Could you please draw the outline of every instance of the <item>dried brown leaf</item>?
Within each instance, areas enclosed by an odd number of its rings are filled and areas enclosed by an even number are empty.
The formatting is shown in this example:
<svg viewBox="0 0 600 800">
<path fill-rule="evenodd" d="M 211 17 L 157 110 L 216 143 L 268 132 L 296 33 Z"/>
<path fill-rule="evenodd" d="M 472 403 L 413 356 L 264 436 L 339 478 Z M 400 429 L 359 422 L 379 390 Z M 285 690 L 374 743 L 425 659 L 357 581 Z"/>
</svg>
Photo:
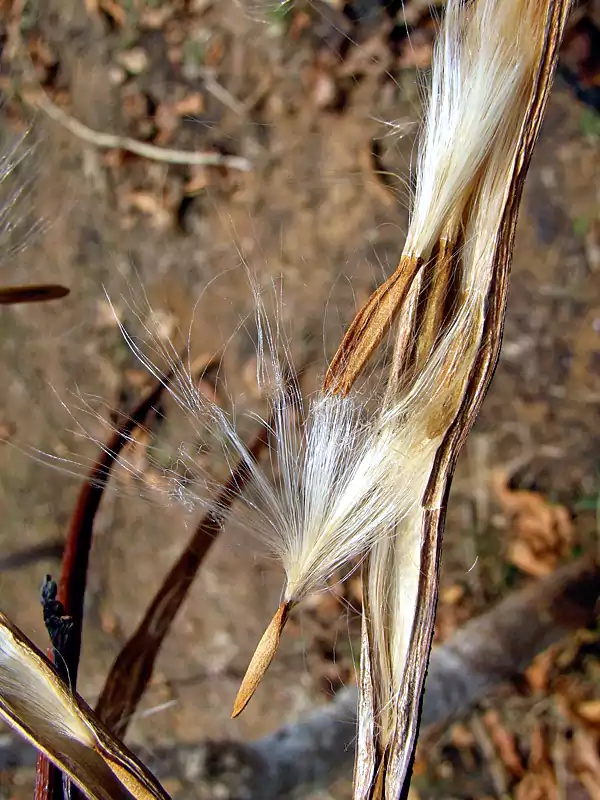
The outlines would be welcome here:
<svg viewBox="0 0 600 800">
<path fill-rule="evenodd" d="M 582 720 L 591 725 L 597 726 L 600 725 L 600 699 L 595 699 L 582 702 L 576 708 L 576 713 Z"/>
<path fill-rule="evenodd" d="M 483 717 L 483 721 L 487 730 L 500 758 L 506 767 L 515 777 L 520 778 L 524 776 L 524 767 L 518 752 L 516 738 L 512 733 L 508 731 L 501 721 L 499 713 L 495 710 L 488 710 Z"/>
<path fill-rule="evenodd" d="M 573 737 L 572 758 L 572 769 L 588 790 L 594 800 L 600 796 L 600 758 L 598 737 L 588 730 L 578 726 Z"/>
<path fill-rule="evenodd" d="M 549 685 L 550 675 L 550 671 L 556 658 L 556 648 L 551 648 L 540 654 L 527 669 L 525 672 L 525 677 L 533 692 L 540 693 L 547 691 Z"/>
<path fill-rule="evenodd" d="M 507 561 L 515 566 L 524 573 L 536 577 L 542 577 L 553 572 L 557 565 L 558 561 L 556 557 L 551 554 L 546 554 L 545 558 L 540 554 L 533 551 L 531 545 L 522 540 L 518 539 L 510 542 L 507 548 Z"/>
<path fill-rule="evenodd" d="M 527 574 L 538 577 L 548 574 L 558 566 L 559 561 L 567 555 L 574 539 L 573 525 L 568 510 L 563 506 L 550 503 L 541 493 L 524 490 L 513 490 L 509 488 L 506 474 L 497 471 L 492 478 L 492 484 L 501 506 L 508 519 L 511 530 L 512 539 L 508 546 L 507 560 Z"/>
</svg>

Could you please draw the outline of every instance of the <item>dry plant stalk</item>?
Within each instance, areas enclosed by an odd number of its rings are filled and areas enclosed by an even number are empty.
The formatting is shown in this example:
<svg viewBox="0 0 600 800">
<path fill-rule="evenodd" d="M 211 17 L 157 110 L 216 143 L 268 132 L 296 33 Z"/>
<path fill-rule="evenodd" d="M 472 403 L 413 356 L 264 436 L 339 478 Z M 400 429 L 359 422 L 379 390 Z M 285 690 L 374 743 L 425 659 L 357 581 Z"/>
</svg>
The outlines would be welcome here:
<svg viewBox="0 0 600 800">
<path fill-rule="evenodd" d="M 111 669 L 95 708 L 100 719 L 120 737 L 124 735 L 150 680 L 158 653 L 176 615 L 187 597 L 189 590 L 206 555 L 222 529 L 222 522 L 210 509 L 201 519 L 187 545 L 164 579 L 136 630 L 121 650 Z M 228 482 L 221 490 L 215 504 L 222 514 L 233 503 L 236 496 L 250 476 L 246 465 L 243 461 L 233 470 Z M 249 451 L 257 460 L 268 444 L 268 433 L 269 425 L 267 420 L 249 447 Z"/>
<path fill-rule="evenodd" d="M 447 346 L 448 369 L 441 370 L 442 392 L 430 409 L 425 431 L 434 443 L 420 503 L 397 527 L 393 537 L 382 538 L 372 550 L 363 576 L 366 600 L 360 687 L 359 744 L 356 761 L 355 799 L 398 798 L 404 790 L 416 741 L 422 693 L 433 632 L 445 504 L 456 459 L 488 389 L 499 355 L 517 215 L 524 180 L 545 109 L 570 3 L 566 2 L 484 0 L 462 8 L 451 1 L 436 52 L 432 93 L 427 119 L 412 221 L 401 265 L 420 259 L 426 267 L 415 277 L 401 307 L 390 307 L 386 324 L 398 313 L 395 373 L 390 380 L 390 394 L 428 369 L 429 355 L 444 347 L 448 331 L 459 321 Z M 358 374 L 380 332 L 356 338 L 354 322 L 327 376 L 328 385 L 344 387 Z M 347 343 L 355 342 L 349 359 L 345 355 Z"/>
<path fill-rule="evenodd" d="M 59 595 L 60 609 L 59 613 L 69 619 L 71 623 L 68 635 L 60 641 L 60 646 L 51 648 L 50 656 L 60 676 L 68 683 L 71 690 L 76 688 L 82 639 L 84 604 L 87 581 L 89 558 L 93 540 L 95 519 L 113 469 L 118 462 L 120 454 L 130 441 L 133 431 L 142 426 L 147 416 L 159 401 L 171 377 L 171 373 L 165 373 L 142 398 L 135 408 L 114 431 L 94 463 L 80 491 L 63 548 Z M 37 760 L 35 800 L 50 800 L 54 797 L 62 797 L 62 775 L 42 752 Z"/>
<path fill-rule="evenodd" d="M 383 471 L 356 488 L 364 501 L 384 483 L 400 491 L 408 481 L 409 488 L 390 514 L 377 506 L 379 530 L 363 537 L 360 543 L 368 558 L 363 572 L 365 596 L 355 790 L 356 799 L 398 798 L 404 790 L 418 730 L 419 707 L 433 631 L 445 504 L 456 459 L 488 389 L 499 354 L 518 207 L 524 181 L 547 101 L 569 8 L 569 0 L 485 0 L 465 4 L 450 0 L 434 58 L 431 96 L 421 145 L 415 200 L 406 244 L 396 272 L 376 291 L 352 323 L 326 374 L 321 403 L 342 404 L 355 393 L 355 384 L 376 347 L 394 322 L 396 345 L 392 372 L 376 427 L 378 441 L 370 441 L 366 460 Z M 272 658 L 289 610 L 301 597 L 289 572 L 284 602 L 260 643 L 244 679 L 233 710 L 236 715 L 248 701 Z M 295 583 L 309 580 L 303 574 Z"/>
</svg>

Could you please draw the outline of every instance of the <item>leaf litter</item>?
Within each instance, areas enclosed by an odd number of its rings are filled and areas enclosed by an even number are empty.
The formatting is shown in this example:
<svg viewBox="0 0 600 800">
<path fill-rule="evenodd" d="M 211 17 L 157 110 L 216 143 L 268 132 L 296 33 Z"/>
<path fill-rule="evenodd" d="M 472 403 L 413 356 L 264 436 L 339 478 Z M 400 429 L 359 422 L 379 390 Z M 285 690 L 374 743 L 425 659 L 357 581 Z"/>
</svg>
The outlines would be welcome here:
<svg viewBox="0 0 600 800">
<path fill-rule="evenodd" d="M 201 196 L 209 187 L 234 200 L 244 180 L 219 168 L 173 169 L 150 171 L 143 163 L 120 152 L 108 152 L 106 165 L 117 187 L 123 227 L 151 225 L 161 230 L 180 224 L 185 196 Z M 314 18 L 303 21 L 298 10 L 290 24 L 294 37 L 313 36 L 320 43 L 313 72 L 305 75 L 305 84 L 318 109 L 331 111 L 347 102 L 348 86 L 368 72 L 384 76 L 396 58 L 402 68 L 428 65 L 433 29 L 428 21 L 416 29 L 413 36 L 414 50 L 404 47 L 391 55 L 387 49 L 391 23 L 384 20 L 378 33 L 355 49 L 356 57 L 329 62 L 323 51 L 330 48 L 335 26 L 316 31 Z M 506 518 L 510 539 L 507 549 L 507 561 L 529 577 L 547 575 L 567 557 L 576 541 L 573 521 L 566 507 L 550 503 L 539 493 L 509 489 L 506 476 L 498 476 L 494 487 Z M 145 78 L 150 83 L 153 65 L 147 58 L 132 59 L 137 50 L 132 46 L 118 65 L 124 69 L 121 106 L 128 133 L 164 146 L 173 142 L 182 147 L 190 140 L 185 129 L 190 117 L 201 117 L 216 101 L 210 91 L 191 92 L 183 81 L 177 88 L 179 99 L 171 100 L 146 96 Z M 331 623 L 339 618 L 339 610 L 350 614 L 361 605 L 360 589 L 349 580 L 342 587 L 334 581 L 329 591 L 317 596 L 312 607 L 302 613 L 316 618 L 322 642 L 324 682 L 336 682 L 327 662 L 332 652 L 339 655 L 339 630 Z M 556 765 L 546 743 L 553 738 L 548 724 L 534 728 L 526 742 L 521 769 L 526 773 L 516 785 L 519 797 L 551 795 L 557 786 Z M 162 32 L 171 65 L 182 66 L 189 55 L 184 27 L 198 23 L 206 12 L 202 3 L 191 16 L 181 15 L 177 2 L 160 9 L 144 9 L 138 28 Z M 580 776 L 591 797 L 598 778 L 592 752 L 598 743 L 593 732 L 596 699 L 582 699 L 573 713 L 578 727 L 572 737 L 581 751 L 579 761 L 570 755 L 575 777 Z M 469 590 L 455 581 L 442 592 L 438 630 L 442 640 L 471 614 Z M 60 83 L 54 84 L 56 59 L 50 44 L 32 36 L 29 46 L 39 80 L 58 104 L 69 104 L 68 92 Z M 500 758 L 516 781 L 519 776 L 519 752 L 514 737 L 497 717 L 483 717 Z M 91 15 L 106 14 L 117 28 L 124 29 L 129 22 L 121 4 L 107 0 L 87 3 Z M 204 45 L 203 59 L 214 71 L 224 62 L 226 50 L 218 37 Z M 335 661 L 341 683 L 353 680 L 352 651 Z M 534 692 L 554 685 L 552 662 L 545 664 L 543 674 L 530 682 Z M 151 469 L 142 456 L 151 434 L 143 431 L 134 444 L 140 454 L 140 470 Z"/>
</svg>

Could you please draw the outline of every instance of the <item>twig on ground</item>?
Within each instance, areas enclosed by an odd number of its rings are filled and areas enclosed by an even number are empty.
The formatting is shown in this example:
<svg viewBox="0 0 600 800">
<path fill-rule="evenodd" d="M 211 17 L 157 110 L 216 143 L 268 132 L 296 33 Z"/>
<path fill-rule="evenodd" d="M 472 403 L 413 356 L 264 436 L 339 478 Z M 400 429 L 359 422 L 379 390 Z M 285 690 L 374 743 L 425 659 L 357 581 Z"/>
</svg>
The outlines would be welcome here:
<svg viewBox="0 0 600 800">
<path fill-rule="evenodd" d="M 509 789 L 508 776 L 504 765 L 499 757 L 495 747 L 480 717 L 476 714 L 472 718 L 470 727 L 481 752 L 487 765 L 489 774 L 493 784 L 495 792 L 498 797 L 505 797 Z"/>
<path fill-rule="evenodd" d="M 198 166 L 222 166 L 230 169 L 247 172 L 253 168 L 251 162 L 244 157 L 226 155 L 216 152 L 193 152 L 159 147 L 155 145 L 137 140 L 130 137 L 93 130 L 65 112 L 51 101 L 47 94 L 40 89 L 25 91 L 21 94 L 25 101 L 34 107 L 43 111 L 49 118 L 58 123 L 74 135 L 89 144 L 102 149 L 121 149 L 151 160 L 172 164 Z"/>
<path fill-rule="evenodd" d="M 500 684 L 515 677 L 542 651 L 578 628 L 594 624 L 600 588 L 600 569 L 591 558 L 583 558 L 507 597 L 487 612 L 467 623 L 446 642 L 433 649 L 425 689 L 422 716 L 423 732 L 463 714 Z M 224 799 L 236 797 L 243 776 L 245 796 L 250 800 L 266 800 L 287 796 L 304 784 L 326 786 L 338 777 L 350 774 L 354 759 L 357 693 L 355 686 L 339 691 L 333 701 L 298 722 L 290 724 L 251 744 L 221 742 L 181 745 L 156 751 L 150 765 L 159 778 L 178 773 L 193 779 L 196 784 L 227 786 L 230 794 L 222 794 Z M 210 776 L 199 765 L 210 762 Z M 231 768 L 232 761 L 238 766 L 237 771 Z"/>
<path fill-rule="evenodd" d="M 64 548 L 64 542 L 57 540 L 38 544 L 0 556 L 0 572 L 16 569 L 30 565 L 46 559 L 61 559 Z"/>
<path fill-rule="evenodd" d="M 235 113 L 242 117 L 246 112 L 246 105 L 236 98 L 215 79 L 210 70 L 205 70 L 202 75 L 204 88 L 216 99 Z"/>
<path fill-rule="evenodd" d="M 73 117 L 55 104 L 40 85 L 21 89 L 21 98 L 31 106 L 40 110 L 75 136 L 89 144 L 102 149 L 118 149 L 127 151 L 144 158 L 165 163 L 195 166 L 220 166 L 239 171 L 247 172 L 252 170 L 252 163 L 244 157 L 226 155 L 216 152 L 192 152 L 160 147 L 128 137 L 94 130 Z M 7 46 L 12 54 L 13 60 L 17 60 L 17 53 L 24 50 L 19 25 L 22 10 L 21 3 L 16 3 L 12 14 L 13 20 L 10 27 Z M 28 59 L 21 57 L 25 79 L 31 82 L 35 74 Z M 214 81 L 208 88 L 214 92 Z"/>
</svg>

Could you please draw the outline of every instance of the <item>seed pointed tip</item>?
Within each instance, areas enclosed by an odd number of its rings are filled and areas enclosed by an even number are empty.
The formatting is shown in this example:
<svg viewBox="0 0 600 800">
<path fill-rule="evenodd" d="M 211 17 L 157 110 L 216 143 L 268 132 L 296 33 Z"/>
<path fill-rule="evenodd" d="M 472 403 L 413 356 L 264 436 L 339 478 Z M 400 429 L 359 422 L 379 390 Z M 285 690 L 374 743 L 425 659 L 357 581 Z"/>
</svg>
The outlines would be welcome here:
<svg viewBox="0 0 600 800">
<path fill-rule="evenodd" d="M 290 609 L 290 603 L 284 602 L 279 607 L 258 644 L 248 667 L 235 700 L 231 717 L 236 718 L 245 708 L 252 697 L 265 673 L 273 659 L 277 650 L 281 634 L 286 623 Z"/>
</svg>

